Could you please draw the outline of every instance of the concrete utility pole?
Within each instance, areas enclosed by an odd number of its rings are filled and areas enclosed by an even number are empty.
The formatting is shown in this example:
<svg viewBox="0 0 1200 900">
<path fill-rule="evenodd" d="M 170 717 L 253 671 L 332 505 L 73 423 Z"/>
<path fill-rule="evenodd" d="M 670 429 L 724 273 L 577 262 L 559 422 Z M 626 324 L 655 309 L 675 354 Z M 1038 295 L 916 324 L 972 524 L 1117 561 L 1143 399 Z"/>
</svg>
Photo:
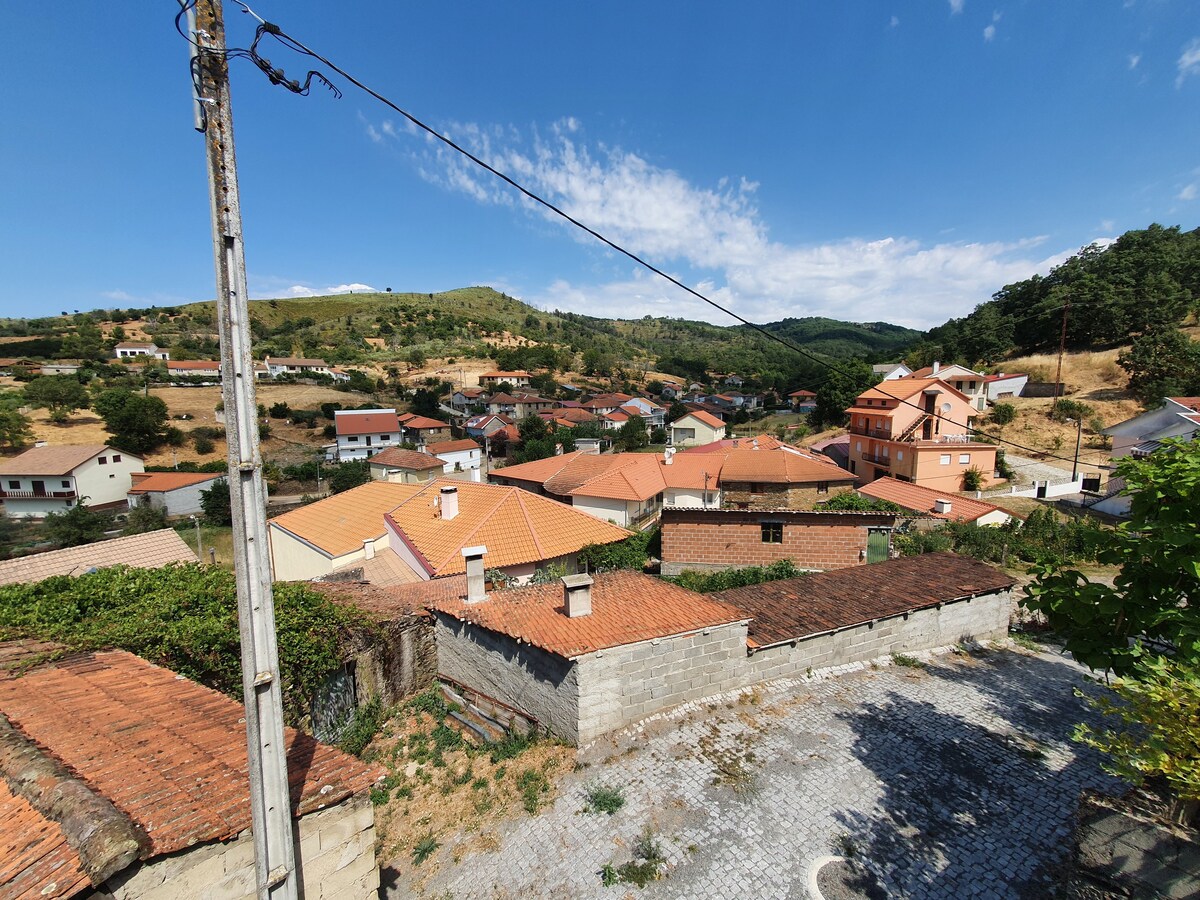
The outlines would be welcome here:
<svg viewBox="0 0 1200 900">
<path fill-rule="evenodd" d="M 231 102 L 221 0 L 199 0 L 188 16 L 188 30 L 198 46 L 192 48 L 194 68 L 198 63 L 197 120 L 203 123 L 210 191 L 224 403 L 228 451 L 228 468 L 246 722 L 253 837 L 255 847 L 258 900 L 295 900 L 299 894 L 291 816 L 266 518 L 266 494 L 258 436 L 242 229 L 234 147 Z"/>
</svg>

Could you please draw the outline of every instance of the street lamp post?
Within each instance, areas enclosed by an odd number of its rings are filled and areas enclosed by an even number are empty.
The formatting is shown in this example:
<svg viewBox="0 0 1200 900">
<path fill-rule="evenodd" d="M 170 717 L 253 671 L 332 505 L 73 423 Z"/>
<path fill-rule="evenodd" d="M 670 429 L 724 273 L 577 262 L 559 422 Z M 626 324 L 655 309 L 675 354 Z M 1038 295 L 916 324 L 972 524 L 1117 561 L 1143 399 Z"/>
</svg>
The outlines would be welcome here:
<svg viewBox="0 0 1200 900">
<path fill-rule="evenodd" d="M 1077 438 L 1074 457 L 1072 480 L 1073 484 L 1078 478 L 1079 458 L 1081 445 L 1082 423 L 1082 418 L 1076 419 L 1077 429 Z"/>
</svg>

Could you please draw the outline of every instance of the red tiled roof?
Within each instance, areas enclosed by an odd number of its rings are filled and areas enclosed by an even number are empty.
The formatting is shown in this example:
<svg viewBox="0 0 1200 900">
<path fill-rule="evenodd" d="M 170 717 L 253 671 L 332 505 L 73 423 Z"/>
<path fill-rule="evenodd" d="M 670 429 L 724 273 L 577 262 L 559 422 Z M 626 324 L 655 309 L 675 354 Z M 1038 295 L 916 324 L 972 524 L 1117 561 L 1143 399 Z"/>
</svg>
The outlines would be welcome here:
<svg viewBox="0 0 1200 900">
<path fill-rule="evenodd" d="M 133 494 L 142 494 L 150 492 L 165 492 L 217 480 L 226 477 L 224 473 L 155 472 L 151 473 L 133 473 L 133 486 L 128 493 Z"/>
<path fill-rule="evenodd" d="M 450 427 L 449 423 L 427 417 L 420 416 L 413 414 L 407 414 L 399 418 L 405 430 L 444 430 Z"/>
<path fill-rule="evenodd" d="M 426 444 L 427 452 L 437 455 L 444 453 L 449 453 L 480 449 L 479 445 L 476 441 L 469 439 L 462 439 Z"/>
<path fill-rule="evenodd" d="M 1184 406 L 1196 412 L 1200 412 L 1200 397 L 1172 397 L 1167 399 L 1169 399 L 1176 403 Z"/>
<path fill-rule="evenodd" d="M 680 421 L 690 417 L 703 424 L 711 428 L 725 428 L 725 423 L 715 416 L 703 410 L 694 410 L 672 423 L 674 425 L 678 425 Z"/>
<path fill-rule="evenodd" d="M 949 553 L 930 553 L 723 591 L 710 596 L 752 615 L 748 643 L 753 647 L 763 647 L 833 630 L 841 629 L 975 595 L 1009 589 L 1015 581 L 1002 572 L 976 560 Z"/>
<path fill-rule="evenodd" d="M 370 465 L 389 466 L 417 471 L 442 470 L 445 462 L 428 453 L 396 447 L 390 447 L 373 455 L 369 459 Z"/>
<path fill-rule="evenodd" d="M 568 659 L 599 650 L 745 621 L 749 616 L 740 610 L 656 578 L 630 571 L 597 574 L 591 590 L 592 613 L 569 619 L 563 610 L 563 586 L 560 582 L 492 592 L 484 602 L 469 604 L 458 598 L 433 601 L 431 609 L 534 646 Z"/>
<path fill-rule="evenodd" d="M 383 515 L 420 490 L 420 485 L 373 481 L 279 515 L 269 520 L 269 526 L 280 528 L 317 548 L 333 558 L 361 548 L 364 540 L 374 540 L 384 535 Z"/>
<path fill-rule="evenodd" d="M 171 563 L 198 562 L 197 556 L 175 530 L 167 528 L 145 533 L 132 535 L 0 561 L 0 584 L 29 583 L 40 581 L 55 575 L 79 575 L 90 569 L 122 565 L 138 568 L 158 568 Z"/>
<path fill-rule="evenodd" d="M 788 394 L 789 397 L 815 397 L 817 393 L 807 390 L 802 389 L 800 390 L 794 391 Z"/>
<path fill-rule="evenodd" d="M 973 521 L 989 513 L 1002 512 L 1010 516 L 1014 515 L 994 505 L 972 498 L 949 492 L 942 492 L 916 484 L 897 480 L 891 477 L 882 477 L 858 489 L 861 494 L 895 503 L 903 508 L 936 518 L 954 521 Z M 949 513 L 936 512 L 935 503 L 939 500 L 951 500 L 951 509 Z"/>
<path fill-rule="evenodd" d="M 854 475 L 826 460 L 805 454 L 781 450 L 736 449 L 728 452 L 721 473 L 721 483 L 740 482 L 752 482 L 797 484 L 817 482 L 842 481 L 852 482 L 857 479 Z"/>
<path fill-rule="evenodd" d="M 266 357 L 264 363 L 280 366 L 303 367 L 329 368 L 325 360 L 317 358 Z"/>
<path fill-rule="evenodd" d="M 482 373 L 478 376 L 481 378 L 498 379 L 502 380 L 506 378 L 516 377 L 527 378 L 531 377 L 528 372 L 520 371 L 493 371 Z"/>
<path fill-rule="evenodd" d="M 68 475 L 76 468 L 94 457 L 107 452 L 114 452 L 136 459 L 142 459 L 138 455 L 118 450 L 106 445 L 60 445 L 36 447 L 29 449 L 17 456 L 0 461 L 0 474 L 27 475 Z"/>
<path fill-rule="evenodd" d="M 763 434 L 747 438 L 728 438 L 693 447 L 689 447 L 679 452 L 689 454 L 722 452 L 730 450 L 744 448 L 764 450 L 774 450 L 788 446 L 772 436 Z"/>
<path fill-rule="evenodd" d="M 348 435 L 399 434 L 400 424 L 395 410 L 379 410 L 377 411 L 338 411 L 335 415 L 336 432 L 339 436 Z"/>
<path fill-rule="evenodd" d="M 174 853 L 201 842 L 226 840 L 251 826 L 243 706 L 219 693 L 121 650 L 78 654 L 31 668 L 19 677 L 0 676 L 0 711 L 18 732 L 56 760 L 94 792 L 112 802 L 116 809 L 147 835 L 150 856 Z M 368 788 L 383 773 L 290 727 L 285 730 L 293 813 L 300 816 L 335 804 Z M 8 817 L 0 821 L 0 846 L 12 842 L 18 823 Z"/>
</svg>

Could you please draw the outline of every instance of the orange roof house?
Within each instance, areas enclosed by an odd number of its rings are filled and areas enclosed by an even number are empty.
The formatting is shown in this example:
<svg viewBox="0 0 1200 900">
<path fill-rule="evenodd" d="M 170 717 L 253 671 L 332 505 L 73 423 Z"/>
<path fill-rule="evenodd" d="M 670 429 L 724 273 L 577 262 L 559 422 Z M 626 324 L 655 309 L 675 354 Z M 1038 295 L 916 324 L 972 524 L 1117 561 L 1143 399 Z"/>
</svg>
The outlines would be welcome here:
<svg viewBox="0 0 1200 900">
<path fill-rule="evenodd" d="M 201 885 L 214 896 L 241 896 L 255 883 L 244 713 L 241 703 L 124 651 L 78 653 L 34 665 L 15 677 L 3 661 L 23 657 L 22 644 L 0 644 L 0 712 L 11 726 L 0 762 L 1 895 L 14 898 L 67 898 L 100 894 L 126 897 L 159 896 L 165 880 L 175 897 L 197 897 Z M 297 869 L 332 896 L 366 900 L 377 892 L 373 807 L 365 794 L 383 772 L 289 727 L 285 732 L 293 818 L 298 819 Z"/>
<path fill-rule="evenodd" d="M 857 491 L 863 495 L 895 503 L 905 509 L 925 517 L 947 521 L 968 522 L 980 525 L 1002 525 L 1016 517 L 1011 513 L 996 506 L 974 498 L 885 477 L 860 487 Z"/>
<path fill-rule="evenodd" d="M 389 447 L 369 457 L 369 466 L 372 479 L 406 483 L 425 483 L 443 473 L 444 462 L 430 453 L 396 447 Z"/>
<path fill-rule="evenodd" d="M 566 577 L 552 583 L 472 595 L 468 571 L 466 595 L 436 600 L 429 605 L 436 618 L 439 671 L 479 695 L 512 707 L 569 742 L 581 744 L 661 709 L 741 686 L 748 616 L 737 609 L 641 573 L 622 571 Z M 490 552 L 473 565 L 490 565 Z"/>
<path fill-rule="evenodd" d="M 202 512 L 202 493 L 211 490 L 217 482 L 225 477 L 225 473 L 154 472 L 154 473 L 132 473 L 132 486 L 127 493 L 130 509 L 141 504 L 163 510 L 168 516 L 194 515 Z"/>
<path fill-rule="evenodd" d="M 672 422 L 669 429 L 670 446 L 681 447 L 708 444 L 725 439 L 725 423 L 712 414 L 703 410 L 694 410 Z"/>
<path fill-rule="evenodd" d="M 848 464 L 851 472 L 868 481 L 888 476 L 943 491 L 961 491 L 965 472 L 973 469 L 980 473 L 982 487 L 994 479 L 996 449 L 994 445 L 974 441 L 969 422 L 975 411 L 970 398 L 938 378 L 916 378 L 911 376 L 884 382 L 863 392 L 848 411 L 851 442 Z"/>
</svg>

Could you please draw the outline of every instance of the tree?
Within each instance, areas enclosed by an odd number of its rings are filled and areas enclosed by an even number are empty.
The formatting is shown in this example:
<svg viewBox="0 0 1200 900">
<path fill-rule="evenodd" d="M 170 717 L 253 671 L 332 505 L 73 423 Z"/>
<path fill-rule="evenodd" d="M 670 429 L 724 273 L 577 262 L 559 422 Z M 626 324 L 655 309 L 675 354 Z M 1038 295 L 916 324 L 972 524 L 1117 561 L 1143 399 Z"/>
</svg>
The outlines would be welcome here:
<svg viewBox="0 0 1200 900">
<path fill-rule="evenodd" d="M 692 412 L 684 403 L 676 401 L 670 407 L 667 414 L 667 421 L 672 422 Z"/>
<path fill-rule="evenodd" d="M 414 414 L 430 418 L 436 418 L 440 413 L 438 395 L 424 387 L 414 392 L 411 409 Z"/>
<path fill-rule="evenodd" d="M 16 409 L 0 408 L 0 447 L 15 449 L 21 449 L 33 438 L 29 419 Z"/>
<path fill-rule="evenodd" d="M 132 508 L 127 515 L 122 534 L 129 535 L 159 530 L 167 527 L 165 508 L 155 507 L 145 502 Z"/>
<path fill-rule="evenodd" d="M 518 432 L 522 443 L 543 439 L 549 436 L 549 427 L 547 422 L 538 416 L 532 414 L 527 416 L 518 423 Z"/>
<path fill-rule="evenodd" d="M 359 460 L 342 463 L 336 467 L 329 479 L 330 493 L 339 493 L 366 483 L 371 480 L 368 460 Z"/>
<path fill-rule="evenodd" d="M 232 525 L 232 518 L 231 499 L 227 479 L 223 478 L 214 481 L 211 488 L 201 492 L 201 506 L 206 523 L 216 526 L 227 527 Z"/>
<path fill-rule="evenodd" d="M 1002 427 L 1012 423 L 1014 421 L 1016 413 L 1016 407 L 1010 403 L 995 403 L 989 414 L 989 420 L 996 425 Z"/>
<path fill-rule="evenodd" d="M 91 543 L 103 539 L 108 522 L 106 518 L 83 504 L 83 497 L 76 505 L 62 512 L 52 513 L 47 516 L 44 524 L 50 540 L 60 547 L 72 547 Z"/>
<path fill-rule="evenodd" d="M 36 378 L 25 385 L 24 392 L 27 403 L 31 406 L 48 409 L 51 421 L 59 424 L 64 423 L 72 412 L 89 406 L 89 397 L 87 391 L 75 376 L 44 376 Z"/>
<path fill-rule="evenodd" d="M 1200 665 L 1200 520 L 1200 442 L 1166 441 L 1160 449 L 1144 459 L 1126 458 L 1118 464 L 1116 476 L 1125 479 L 1125 492 L 1131 499 L 1130 519 L 1113 530 L 1101 534 L 1096 561 L 1120 567 L 1112 586 L 1090 580 L 1077 570 L 1052 564 L 1034 567 L 1035 580 L 1027 587 L 1023 605 L 1042 614 L 1065 639 L 1065 649 L 1090 668 L 1129 675 L 1139 661 L 1156 652 L 1153 646 L 1169 645 L 1176 658 L 1191 665 Z"/>
<path fill-rule="evenodd" d="M 1200 393 L 1200 346 L 1177 328 L 1167 327 L 1153 330 L 1135 339 L 1130 348 L 1118 356 L 1117 363 L 1130 375 L 1129 388 L 1145 406 L 1156 406 L 1163 398 L 1171 396 L 1190 396 Z"/>
<path fill-rule="evenodd" d="M 645 420 L 639 416 L 631 416 L 618 430 L 617 443 L 626 451 L 635 451 L 648 445 L 648 434 Z"/>
<path fill-rule="evenodd" d="M 876 378 L 870 366 L 864 361 L 856 360 L 841 364 L 841 368 L 831 371 L 825 384 L 818 390 L 815 407 L 810 414 L 810 422 L 816 428 L 820 429 L 843 425 L 848 420 L 845 410 L 852 406 L 854 401 L 862 392 L 875 385 Z"/>
<path fill-rule="evenodd" d="M 126 389 L 112 388 L 101 393 L 92 404 L 104 420 L 108 431 L 113 435 L 115 444 L 134 453 L 146 453 L 160 446 L 166 439 L 167 406 L 161 398 L 134 393 Z"/>
</svg>

